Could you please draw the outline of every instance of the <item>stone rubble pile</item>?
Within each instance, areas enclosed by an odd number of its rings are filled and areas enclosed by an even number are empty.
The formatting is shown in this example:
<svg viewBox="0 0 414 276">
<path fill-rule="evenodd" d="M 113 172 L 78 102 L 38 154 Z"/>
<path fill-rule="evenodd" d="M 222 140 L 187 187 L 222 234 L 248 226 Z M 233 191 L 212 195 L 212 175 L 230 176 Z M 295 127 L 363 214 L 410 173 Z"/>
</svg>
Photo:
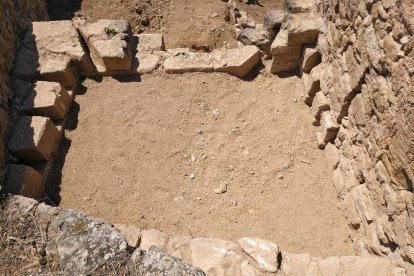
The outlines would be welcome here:
<svg viewBox="0 0 414 276">
<path fill-rule="evenodd" d="M 64 273 L 70 275 L 86 275 L 97 273 L 102 265 L 123 256 L 129 259 L 127 263 L 138 266 L 140 275 L 296 275 L 346 275 L 361 276 L 365 275 L 388 276 L 401 276 L 406 275 L 405 270 L 388 259 L 376 257 L 363 257 L 351 256 L 320 258 L 315 258 L 305 254 L 292 254 L 281 251 L 275 243 L 257 238 L 247 237 L 240 239 L 237 243 L 213 238 L 192 238 L 182 235 L 168 236 L 156 230 L 141 230 L 133 226 L 125 225 L 111 225 L 92 218 L 80 212 L 40 204 L 35 200 L 19 196 L 10 196 L 5 203 L 5 215 L 9 224 L 30 216 L 38 218 L 38 228 L 44 230 L 46 255 L 52 258 L 56 256 Z M 126 254 L 128 249 L 131 253 Z"/>
</svg>

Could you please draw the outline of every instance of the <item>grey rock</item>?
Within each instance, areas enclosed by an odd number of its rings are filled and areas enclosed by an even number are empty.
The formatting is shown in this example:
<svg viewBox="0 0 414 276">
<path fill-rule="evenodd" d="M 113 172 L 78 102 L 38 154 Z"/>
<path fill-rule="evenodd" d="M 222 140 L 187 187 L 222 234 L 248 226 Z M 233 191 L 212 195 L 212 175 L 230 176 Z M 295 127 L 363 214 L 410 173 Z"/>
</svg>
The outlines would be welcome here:
<svg viewBox="0 0 414 276">
<path fill-rule="evenodd" d="M 274 38 L 279 30 L 282 24 L 282 22 L 284 18 L 284 11 L 280 10 L 271 10 L 266 13 L 264 17 L 264 26 L 267 31 L 272 34 L 273 39 Z"/>
<path fill-rule="evenodd" d="M 204 276 L 205 274 L 202 270 L 185 263 L 179 259 L 171 256 L 162 251 L 155 246 L 151 246 L 148 251 L 147 251 L 143 260 L 143 275 L 169 275 L 173 276 L 180 275 L 195 275 Z"/>
<path fill-rule="evenodd" d="M 55 223 L 59 223 L 59 232 L 56 239 L 56 246 L 60 259 L 60 263 L 63 270 L 70 275 L 89 274 L 93 272 L 99 266 L 127 249 L 127 243 L 120 233 L 110 225 L 100 221 L 95 220 L 82 213 L 69 210 L 64 210 L 56 218 Z"/>
</svg>

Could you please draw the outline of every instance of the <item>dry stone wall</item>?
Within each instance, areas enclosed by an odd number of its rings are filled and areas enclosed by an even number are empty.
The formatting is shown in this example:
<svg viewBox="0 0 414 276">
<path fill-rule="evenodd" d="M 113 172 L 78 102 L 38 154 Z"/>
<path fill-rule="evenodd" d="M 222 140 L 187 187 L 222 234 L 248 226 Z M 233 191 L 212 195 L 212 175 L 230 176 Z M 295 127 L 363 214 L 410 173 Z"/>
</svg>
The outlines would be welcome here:
<svg viewBox="0 0 414 276">
<path fill-rule="evenodd" d="M 46 2 L 43 0 L 22 0 L 18 1 L 12 0 L 2 0 L 0 3 L 0 59 L 0 190 L 3 185 L 6 165 L 5 154 L 5 144 L 6 136 L 9 131 L 8 116 L 8 100 L 11 96 L 11 92 L 9 84 L 9 73 L 12 67 L 17 43 L 18 36 L 30 25 L 31 21 L 38 20 L 44 20 L 48 19 L 46 8 Z"/>
<path fill-rule="evenodd" d="M 322 56 L 322 63 L 303 76 L 308 95 L 307 103 L 315 110 L 316 121 L 320 120 L 321 132 L 323 132 L 323 115 L 329 116 L 337 126 L 334 133 L 327 140 L 323 134 L 318 137 L 319 146 L 325 149 L 332 160 L 335 181 L 344 212 L 353 231 L 353 238 L 358 256 L 371 254 L 392 256 L 414 264 L 414 204 L 413 200 L 414 162 L 414 132 L 413 49 L 414 45 L 412 7 L 414 1 L 398 0 L 322 0 L 317 3 L 317 9 L 325 21 L 319 36 L 317 47 Z"/>
</svg>

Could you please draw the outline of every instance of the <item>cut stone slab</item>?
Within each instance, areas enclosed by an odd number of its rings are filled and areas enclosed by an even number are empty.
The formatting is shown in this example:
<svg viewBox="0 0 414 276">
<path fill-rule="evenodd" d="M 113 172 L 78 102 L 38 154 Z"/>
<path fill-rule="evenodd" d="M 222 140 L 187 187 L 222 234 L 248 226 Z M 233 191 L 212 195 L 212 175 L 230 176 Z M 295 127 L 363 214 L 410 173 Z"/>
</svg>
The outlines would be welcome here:
<svg viewBox="0 0 414 276">
<path fill-rule="evenodd" d="M 29 166 L 24 165 L 20 165 L 10 164 L 8 170 L 6 177 L 6 181 L 5 181 L 8 192 L 15 195 L 20 195 L 31 198 L 39 200 L 41 198 L 43 190 L 43 178 L 41 174 Z"/>
<path fill-rule="evenodd" d="M 139 34 L 141 35 L 136 35 L 138 42 L 138 52 L 153 51 L 164 51 L 165 49 L 164 39 L 162 34 Z"/>
<path fill-rule="evenodd" d="M 140 245 L 139 247 L 143 250 L 148 250 L 151 246 L 155 246 L 161 249 L 163 249 L 167 246 L 168 240 L 168 236 L 165 234 L 157 230 L 153 229 L 148 229 L 150 230 L 142 230 L 141 233 L 141 240 Z"/>
<path fill-rule="evenodd" d="M 13 71 L 13 75 L 18 78 L 28 81 L 35 81 L 39 79 L 61 83 L 64 86 L 69 89 L 74 88 L 77 84 L 79 72 L 92 72 L 94 68 L 80 41 L 78 32 L 69 20 L 63 21 L 33 22 L 22 41 L 22 45 L 17 54 Z"/>
<path fill-rule="evenodd" d="M 84 39 L 89 47 L 91 58 L 99 73 L 110 73 L 120 71 L 130 71 L 132 66 L 132 59 L 131 48 L 132 39 L 130 27 L 128 22 L 124 20 L 115 20 L 101 19 L 94 23 L 90 23 L 84 22 L 78 25 L 79 30 Z"/>
<path fill-rule="evenodd" d="M 318 52 L 316 48 L 305 45 L 302 50 L 302 55 L 299 69 L 300 67 L 301 74 L 305 73 L 309 74 L 314 67 L 321 63 L 321 56 L 319 52 Z"/>
<path fill-rule="evenodd" d="M 293 57 L 298 60 L 300 59 L 301 51 L 301 45 L 297 45 L 289 46 L 288 43 L 288 31 L 284 29 L 283 28 L 277 35 L 271 46 L 271 52 L 272 56 L 285 55 L 289 55 Z"/>
<path fill-rule="evenodd" d="M 64 87 L 60 83 L 52 82 L 39 81 L 35 83 L 35 84 L 31 92 L 26 99 L 23 105 L 22 112 L 28 115 L 49 117 L 53 119 L 64 119 L 70 107 L 72 99 L 71 97 Z"/>
<path fill-rule="evenodd" d="M 167 276 L 186 275 L 203 276 L 206 274 L 200 269 L 195 267 L 188 264 L 177 258 L 171 256 L 152 245 L 145 254 L 142 262 L 143 264 L 143 275 L 163 275 Z"/>
<path fill-rule="evenodd" d="M 278 73 L 291 71 L 296 70 L 299 66 L 299 60 L 288 61 L 278 60 L 278 58 L 274 56 L 270 71 L 272 74 L 276 74 Z"/>
<path fill-rule="evenodd" d="M 60 137 L 60 133 L 57 128 L 49 118 L 36 116 L 32 117 L 28 116 L 24 116 L 18 120 L 11 136 L 8 146 L 11 153 L 19 159 L 19 161 L 30 164 L 50 160 L 54 148 Z"/>
<path fill-rule="evenodd" d="M 288 45 L 295 45 L 312 44 L 316 42 L 321 28 L 323 25 L 323 21 L 321 17 L 314 17 L 308 14 L 296 14 L 290 15 L 286 23 L 286 29 L 288 33 Z"/>
<path fill-rule="evenodd" d="M 238 244 L 240 245 L 244 252 L 250 256 L 255 259 L 261 269 L 268 272 L 276 272 L 278 269 L 277 257 L 279 253 L 279 248 L 275 243 L 257 238 L 246 237 L 238 240 Z"/>
<path fill-rule="evenodd" d="M 161 60 L 161 56 L 156 54 L 138 52 L 136 56 L 136 59 L 138 63 L 137 68 L 136 70 L 138 74 L 146 74 L 151 73 L 157 69 L 160 64 Z"/>
<path fill-rule="evenodd" d="M 115 224 L 115 227 L 119 230 L 121 234 L 126 240 L 128 245 L 132 247 L 138 247 L 141 239 L 141 229 L 131 225 L 121 224 Z"/>
<path fill-rule="evenodd" d="M 181 51 L 169 52 L 168 56 L 164 62 L 164 68 L 167 73 L 201 72 L 225 72 L 239 77 L 243 77 L 249 73 L 254 66 L 256 66 L 260 59 L 260 52 L 258 48 L 254 46 L 243 46 L 245 47 L 227 50 L 217 50 L 210 53 L 195 53 L 181 49 Z"/>
<path fill-rule="evenodd" d="M 245 46 L 240 48 L 225 50 L 221 50 L 213 51 L 212 55 L 214 56 L 215 62 L 214 66 L 214 70 L 218 72 L 225 72 L 239 77 L 243 77 L 247 75 L 260 61 L 260 52 L 258 48 L 254 46 Z"/>
</svg>

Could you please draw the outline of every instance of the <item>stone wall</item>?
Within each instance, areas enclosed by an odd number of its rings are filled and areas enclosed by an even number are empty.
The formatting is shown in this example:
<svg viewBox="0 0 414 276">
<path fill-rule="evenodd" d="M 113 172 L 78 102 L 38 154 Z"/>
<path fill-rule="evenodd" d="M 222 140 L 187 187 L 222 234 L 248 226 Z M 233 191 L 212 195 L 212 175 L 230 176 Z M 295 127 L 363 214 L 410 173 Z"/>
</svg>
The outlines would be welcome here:
<svg viewBox="0 0 414 276">
<path fill-rule="evenodd" d="M 358 256 L 371 254 L 393 256 L 414 264 L 414 204 L 413 200 L 414 162 L 414 94 L 413 87 L 414 75 L 413 0 L 320 0 L 317 5 L 318 12 L 322 14 L 325 24 L 319 39 L 317 48 L 322 55 L 322 63 L 311 71 L 318 75 L 319 89 L 328 100 L 331 116 L 340 125 L 337 134 L 326 146 L 325 150 L 332 159 L 335 179 L 344 212 L 353 231 L 353 238 Z"/>
<path fill-rule="evenodd" d="M 31 21 L 38 20 L 44 20 L 48 19 L 45 0 L 2 0 L 0 3 L 0 59 L 0 191 L 3 185 L 6 163 L 5 150 L 6 152 L 5 143 L 9 129 L 8 118 L 8 100 L 11 95 L 11 91 L 9 87 L 9 75 L 13 62 L 19 34 L 23 32 L 29 26 Z"/>
</svg>

